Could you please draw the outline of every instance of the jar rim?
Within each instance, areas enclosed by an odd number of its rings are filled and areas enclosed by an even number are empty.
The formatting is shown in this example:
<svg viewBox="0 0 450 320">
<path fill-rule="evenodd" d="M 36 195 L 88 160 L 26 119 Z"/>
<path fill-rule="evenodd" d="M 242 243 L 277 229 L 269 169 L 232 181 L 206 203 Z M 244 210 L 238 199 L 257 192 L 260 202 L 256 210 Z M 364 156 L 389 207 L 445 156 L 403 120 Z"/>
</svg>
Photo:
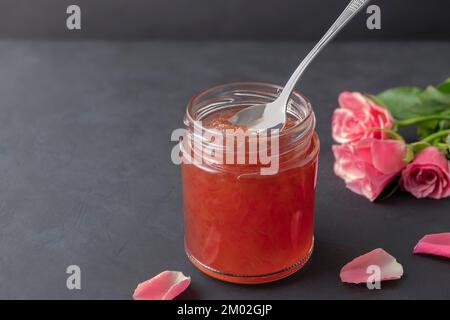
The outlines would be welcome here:
<svg viewBox="0 0 450 320">
<path fill-rule="evenodd" d="M 266 87 L 276 89 L 278 94 L 282 91 L 283 87 L 282 86 L 266 82 L 248 81 L 240 81 L 238 82 L 233 82 L 220 84 L 215 86 L 204 89 L 199 92 L 190 98 L 187 105 L 186 112 L 186 116 L 189 123 L 193 123 L 197 121 L 192 114 L 192 108 L 199 99 L 222 88 L 224 88 L 236 86 L 236 87 L 253 85 Z M 292 95 L 299 99 L 306 109 L 306 113 L 303 118 L 298 118 L 296 125 L 288 128 L 284 128 L 280 133 L 280 135 L 285 135 L 289 134 L 297 129 L 310 120 L 310 118 L 314 116 L 311 103 L 307 97 L 295 90 L 291 94 L 290 102 L 292 99 Z M 275 99 L 278 96 L 274 96 Z"/>
</svg>

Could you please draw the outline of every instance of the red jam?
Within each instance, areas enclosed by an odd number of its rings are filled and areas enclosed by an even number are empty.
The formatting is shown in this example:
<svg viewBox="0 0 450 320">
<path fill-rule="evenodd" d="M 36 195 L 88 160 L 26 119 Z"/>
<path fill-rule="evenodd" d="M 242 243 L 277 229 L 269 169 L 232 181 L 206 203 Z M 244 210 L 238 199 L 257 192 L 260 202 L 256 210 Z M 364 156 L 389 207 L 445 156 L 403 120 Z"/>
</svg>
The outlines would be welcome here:
<svg viewBox="0 0 450 320">
<path fill-rule="evenodd" d="M 185 226 L 185 244 L 188 257 L 199 269 L 213 277 L 234 283 L 259 283 L 273 281 L 288 276 L 302 267 L 310 257 L 313 246 L 314 205 L 317 170 L 317 157 L 319 142 L 312 126 L 308 141 L 296 144 L 280 138 L 279 172 L 273 175 L 262 175 L 255 169 L 255 165 L 240 164 L 217 166 L 209 166 L 207 162 L 201 164 L 189 163 L 182 164 Z M 234 128 L 227 120 L 229 116 L 217 112 L 203 122 L 203 126 L 220 130 Z M 290 116 L 288 124 L 280 135 L 299 125 L 301 121 Z"/>
</svg>

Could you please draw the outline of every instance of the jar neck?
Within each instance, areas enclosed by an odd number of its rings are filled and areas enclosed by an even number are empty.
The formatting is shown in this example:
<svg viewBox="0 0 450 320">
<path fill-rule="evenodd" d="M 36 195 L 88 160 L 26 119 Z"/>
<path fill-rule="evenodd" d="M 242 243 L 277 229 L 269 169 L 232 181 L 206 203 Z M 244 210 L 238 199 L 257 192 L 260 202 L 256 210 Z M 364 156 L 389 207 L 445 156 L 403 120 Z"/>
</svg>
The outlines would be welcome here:
<svg viewBox="0 0 450 320">
<path fill-rule="evenodd" d="M 229 110 L 267 102 L 276 98 L 278 91 L 276 86 L 262 84 L 264 90 L 253 91 L 249 90 L 237 90 L 236 87 L 246 87 L 241 84 L 232 84 L 233 90 L 225 88 L 213 88 L 195 97 L 189 102 L 185 118 L 186 132 L 182 145 L 183 156 L 189 156 L 188 162 L 216 169 L 252 171 L 258 170 L 265 165 L 268 159 L 277 160 L 280 165 L 280 169 L 284 170 L 307 156 L 306 153 L 310 152 L 316 123 L 314 114 L 310 105 L 306 98 L 295 92 L 288 104 L 288 120 L 284 129 L 257 133 L 251 130 L 210 126 L 207 120 L 215 117 Z M 241 99 L 246 95 L 252 99 Z M 209 91 L 217 90 L 217 94 Z M 238 93 L 239 99 L 235 99 Z"/>
</svg>

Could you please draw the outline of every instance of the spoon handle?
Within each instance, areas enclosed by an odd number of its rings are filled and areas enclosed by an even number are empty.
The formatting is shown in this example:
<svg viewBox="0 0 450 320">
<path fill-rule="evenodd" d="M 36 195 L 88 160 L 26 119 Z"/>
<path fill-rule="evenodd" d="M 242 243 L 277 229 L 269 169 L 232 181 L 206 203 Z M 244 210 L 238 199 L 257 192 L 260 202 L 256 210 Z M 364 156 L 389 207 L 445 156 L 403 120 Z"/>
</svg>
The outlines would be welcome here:
<svg viewBox="0 0 450 320">
<path fill-rule="evenodd" d="M 352 18 L 357 15 L 357 13 L 371 0 L 352 0 L 348 5 L 330 28 L 322 38 L 303 60 L 289 79 L 279 97 L 279 98 L 284 104 L 286 106 L 291 95 L 297 83 L 301 77 L 303 73 L 308 66 L 317 55 Z"/>
</svg>

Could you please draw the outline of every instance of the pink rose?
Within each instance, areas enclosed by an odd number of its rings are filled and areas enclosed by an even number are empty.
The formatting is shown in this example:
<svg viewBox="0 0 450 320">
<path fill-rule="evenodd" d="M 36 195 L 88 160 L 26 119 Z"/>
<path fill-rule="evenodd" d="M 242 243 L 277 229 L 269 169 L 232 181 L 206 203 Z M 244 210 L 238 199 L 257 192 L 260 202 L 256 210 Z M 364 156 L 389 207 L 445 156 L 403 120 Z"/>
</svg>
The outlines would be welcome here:
<svg viewBox="0 0 450 320">
<path fill-rule="evenodd" d="M 372 138 L 366 138 L 356 143 L 333 146 L 333 152 L 336 160 L 334 168 L 335 174 L 343 179 L 349 189 L 356 193 L 367 197 L 370 201 L 374 201 L 391 181 L 395 178 L 406 165 L 404 159 L 406 155 L 406 146 L 403 141 L 391 140 L 380 140 Z"/>
<path fill-rule="evenodd" d="M 401 183 L 403 189 L 413 194 L 417 198 L 423 198 L 427 197 L 437 199 L 444 198 L 450 196 L 450 165 L 444 154 L 434 147 L 428 147 L 415 156 L 416 157 L 413 162 L 408 165 L 402 174 Z"/>
<path fill-rule="evenodd" d="M 370 128 L 377 128 L 392 129 L 394 125 L 393 117 L 387 109 L 377 105 L 372 101 L 360 93 L 356 92 L 343 92 L 339 97 L 339 105 L 341 106 L 334 111 L 332 122 L 332 135 L 336 142 L 343 143 L 356 142 L 367 137 L 372 137 L 378 139 L 387 139 L 387 134 L 381 131 L 367 130 Z"/>
</svg>

